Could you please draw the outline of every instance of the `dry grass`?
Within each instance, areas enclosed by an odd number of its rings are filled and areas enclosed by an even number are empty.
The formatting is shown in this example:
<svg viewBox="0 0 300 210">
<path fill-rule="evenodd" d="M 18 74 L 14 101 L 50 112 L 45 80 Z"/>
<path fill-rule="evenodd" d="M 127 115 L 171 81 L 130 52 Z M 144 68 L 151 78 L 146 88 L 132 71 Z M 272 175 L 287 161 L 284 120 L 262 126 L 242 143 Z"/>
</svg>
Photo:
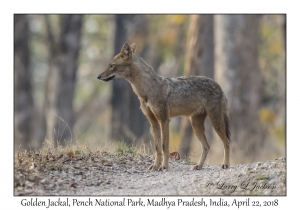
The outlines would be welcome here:
<svg viewBox="0 0 300 210">
<path fill-rule="evenodd" d="M 49 140 L 45 140 L 41 149 L 30 149 L 32 150 L 20 149 L 20 148 L 15 151 L 15 156 L 14 160 L 15 170 L 23 170 L 27 171 L 29 170 L 36 169 L 39 171 L 47 170 L 52 168 L 60 167 L 58 166 L 67 161 L 74 160 L 79 160 L 91 158 L 97 158 L 104 159 L 108 157 L 119 156 L 119 155 L 124 156 L 128 155 L 137 156 L 137 155 L 144 156 L 148 156 L 152 154 L 151 148 L 148 147 L 143 143 L 136 145 L 133 143 L 129 145 L 123 142 L 115 143 L 114 142 L 110 143 L 100 144 L 97 146 L 91 146 L 87 143 L 77 141 L 73 144 L 63 146 L 57 141 L 55 145 L 54 142 Z"/>
</svg>

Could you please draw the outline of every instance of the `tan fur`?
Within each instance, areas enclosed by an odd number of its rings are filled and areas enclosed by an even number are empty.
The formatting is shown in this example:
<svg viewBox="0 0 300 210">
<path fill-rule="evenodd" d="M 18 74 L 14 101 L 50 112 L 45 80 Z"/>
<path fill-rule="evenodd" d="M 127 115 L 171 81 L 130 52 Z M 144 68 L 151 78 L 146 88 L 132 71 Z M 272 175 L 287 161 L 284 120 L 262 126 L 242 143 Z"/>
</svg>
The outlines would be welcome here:
<svg viewBox="0 0 300 210">
<path fill-rule="evenodd" d="M 135 54 L 136 48 L 135 44 L 130 45 L 125 43 L 120 52 L 112 60 L 108 68 L 97 77 L 101 80 L 108 81 L 117 78 L 124 78 L 129 82 L 140 101 L 142 111 L 150 122 L 156 150 L 154 163 L 149 169 L 161 170 L 168 168 L 169 150 L 169 121 L 171 117 L 182 115 L 189 116 L 195 134 L 202 144 L 202 154 L 198 164 L 191 169 L 201 169 L 207 156 L 210 147 L 207 142 L 204 132 L 204 121 L 207 115 L 209 116 L 212 124 L 217 133 L 223 142 L 224 146 L 224 159 L 222 168 L 229 168 L 229 148 L 230 142 L 229 138 L 230 134 L 227 112 L 227 101 L 222 90 L 218 84 L 212 80 L 208 78 L 200 76 L 195 76 L 172 78 L 166 78 L 157 75 L 149 65 Z"/>
</svg>

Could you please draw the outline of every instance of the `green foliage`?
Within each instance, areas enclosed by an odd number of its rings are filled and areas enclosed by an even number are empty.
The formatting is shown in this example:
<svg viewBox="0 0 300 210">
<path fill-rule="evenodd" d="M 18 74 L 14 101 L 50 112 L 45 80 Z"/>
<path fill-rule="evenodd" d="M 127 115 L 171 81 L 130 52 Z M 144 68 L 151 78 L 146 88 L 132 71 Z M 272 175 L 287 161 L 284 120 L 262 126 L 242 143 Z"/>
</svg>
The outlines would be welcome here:
<svg viewBox="0 0 300 210">
<path fill-rule="evenodd" d="M 115 152 L 119 155 L 130 154 L 136 155 L 137 154 L 137 150 L 133 145 L 133 144 L 128 145 L 123 142 L 121 143 L 119 143 L 117 147 Z"/>
</svg>

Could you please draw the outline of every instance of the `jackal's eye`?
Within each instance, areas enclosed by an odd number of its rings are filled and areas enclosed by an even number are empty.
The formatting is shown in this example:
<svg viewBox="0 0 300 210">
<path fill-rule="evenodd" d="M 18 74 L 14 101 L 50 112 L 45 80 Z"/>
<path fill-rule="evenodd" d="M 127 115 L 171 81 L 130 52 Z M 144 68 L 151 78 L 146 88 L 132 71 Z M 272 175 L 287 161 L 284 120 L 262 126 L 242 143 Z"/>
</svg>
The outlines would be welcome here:
<svg viewBox="0 0 300 210">
<path fill-rule="evenodd" d="M 114 70 L 115 65 L 114 64 L 110 64 L 109 66 L 109 70 L 112 71 Z"/>
</svg>

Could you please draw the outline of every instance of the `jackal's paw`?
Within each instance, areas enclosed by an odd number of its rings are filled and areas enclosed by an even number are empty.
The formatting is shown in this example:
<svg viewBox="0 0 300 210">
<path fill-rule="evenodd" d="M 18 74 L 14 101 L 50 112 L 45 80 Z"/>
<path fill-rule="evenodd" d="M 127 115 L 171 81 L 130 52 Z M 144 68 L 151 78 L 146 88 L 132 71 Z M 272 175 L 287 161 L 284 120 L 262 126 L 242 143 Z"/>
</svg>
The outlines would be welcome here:
<svg viewBox="0 0 300 210">
<path fill-rule="evenodd" d="M 229 165 L 227 164 L 222 164 L 221 168 L 224 169 L 230 168 L 229 167 Z"/>
<path fill-rule="evenodd" d="M 161 165 L 158 169 L 158 171 L 163 171 L 164 169 L 168 169 L 168 166 L 165 166 Z"/>
<path fill-rule="evenodd" d="M 193 170 L 201 170 L 202 168 L 202 166 L 200 165 L 195 165 L 190 169 Z"/>
<path fill-rule="evenodd" d="M 158 165 L 153 164 L 147 169 L 152 170 L 159 170 L 160 166 Z"/>
</svg>

